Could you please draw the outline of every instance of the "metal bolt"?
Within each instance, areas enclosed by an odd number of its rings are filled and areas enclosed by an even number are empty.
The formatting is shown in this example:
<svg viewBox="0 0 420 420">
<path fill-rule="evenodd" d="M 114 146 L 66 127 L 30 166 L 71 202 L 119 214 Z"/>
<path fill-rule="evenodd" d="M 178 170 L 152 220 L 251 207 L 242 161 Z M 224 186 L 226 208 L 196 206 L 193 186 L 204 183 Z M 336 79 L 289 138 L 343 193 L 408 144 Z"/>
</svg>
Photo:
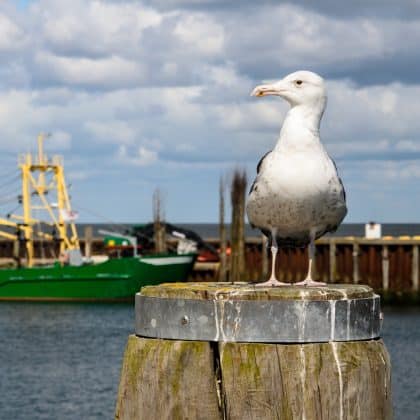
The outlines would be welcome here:
<svg viewBox="0 0 420 420">
<path fill-rule="evenodd" d="M 188 316 L 184 315 L 181 319 L 181 324 L 184 325 L 188 324 L 189 323 L 189 319 Z"/>
</svg>

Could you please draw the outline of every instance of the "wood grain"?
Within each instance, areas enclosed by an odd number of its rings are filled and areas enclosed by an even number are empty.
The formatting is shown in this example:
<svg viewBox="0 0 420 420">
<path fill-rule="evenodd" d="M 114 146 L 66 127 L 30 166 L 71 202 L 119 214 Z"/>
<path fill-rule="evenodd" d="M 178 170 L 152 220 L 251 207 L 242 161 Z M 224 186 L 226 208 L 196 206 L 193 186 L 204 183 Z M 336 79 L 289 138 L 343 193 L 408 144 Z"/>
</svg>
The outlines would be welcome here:
<svg viewBox="0 0 420 420">
<path fill-rule="evenodd" d="M 220 419 L 219 407 L 214 372 L 214 358 L 209 342 L 195 342 L 146 339 L 131 335 L 128 340 L 124 358 L 117 400 L 115 419 L 135 420 L 153 420 L 204 419 L 212 420 Z"/>
<path fill-rule="evenodd" d="M 381 340 L 369 341 L 294 345 L 231 343 L 220 343 L 222 380 L 226 414 L 228 419 L 234 420 L 269 419 L 295 419 L 318 420 L 354 419 L 363 420 L 385 420 L 392 419 L 392 411 L 389 356 Z"/>
</svg>

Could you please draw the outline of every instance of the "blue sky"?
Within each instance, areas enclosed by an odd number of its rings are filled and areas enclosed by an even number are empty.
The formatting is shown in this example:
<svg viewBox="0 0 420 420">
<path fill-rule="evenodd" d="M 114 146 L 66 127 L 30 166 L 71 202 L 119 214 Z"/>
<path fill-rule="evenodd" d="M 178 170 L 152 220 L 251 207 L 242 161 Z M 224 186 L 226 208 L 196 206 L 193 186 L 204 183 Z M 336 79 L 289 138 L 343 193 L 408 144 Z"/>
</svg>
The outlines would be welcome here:
<svg viewBox="0 0 420 420">
<path fill-rule="evenodd" d="M 25 9 L 30 5 L 31 1 L 32 0 L 17 0 L 16 3 L 16 7 L 19 9 Z"/>
<path fill-rule="evenodd" d="M 301 69 L 316 71 L 326 79 L 329 99 L 321 130 L 322 140 L 337 163 L 347 191 L 349 212 L 345 222 L 418 222 L 420 167 L 419 113 L 420 81 L 418 46 L 420 39 L 420 7 L 416 1 L 357 1 L 344 5 L 330 0 L 315 2 L 302 0 L 291 2 L 274 1 L 170 0 L 131 1 L 67 0 L 23 0 L 0 2 L 0 172 L 4 174 L 16 172 L 16 154 L 35 148 L 38 131 L 53 132 L 45 147 L 52 154 L 63 154 L 74 207 L 79 210 L 81 221 L 103 221 L 102 217 L 119 222 L 144 222 L 152 219 L 152 192 L 158 187 L 163 193 L 166 218 L 173 222 L 216 222 L 218 218 L 218 186 L 221 175 L 228 180 L 234 168 L 245 168 L 252 183 L 258 159 L 275 144 L 287 107 L 280 99 L 257 100 L 248 96 L 254 86 L 264 81 L 280 79 L 290 72 Z M 0 198 L 0 214 L 4 216 L 13 206 Z"/>
</svg>

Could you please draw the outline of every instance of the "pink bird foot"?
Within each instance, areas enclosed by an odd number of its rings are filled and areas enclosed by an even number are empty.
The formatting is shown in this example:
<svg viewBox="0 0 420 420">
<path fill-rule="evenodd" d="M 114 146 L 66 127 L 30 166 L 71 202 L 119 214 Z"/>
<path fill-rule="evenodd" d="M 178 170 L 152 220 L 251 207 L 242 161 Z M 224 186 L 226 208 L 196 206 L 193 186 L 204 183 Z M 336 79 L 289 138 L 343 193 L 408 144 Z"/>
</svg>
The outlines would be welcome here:
<svg viewBox="0 0 420 420">
<path fill-rule="evenodd" d="M 271 278 L 267 281 L 262 283 L 256 283 L 255 286 L 258 287 L 270 287 L 287 286 L 291 284 L 287 283 L 286 283 L 278 281 L 276 278 Z"/>
<path fill-rule="evenodd" d="M 310 278 L 306 278 L 305 280 L 294 284 L 296 286 L 316 287 L 319 286 L 326 286 L 326 283 L 322 282 L 319 282 L 315 281 Z"/>
</svg>

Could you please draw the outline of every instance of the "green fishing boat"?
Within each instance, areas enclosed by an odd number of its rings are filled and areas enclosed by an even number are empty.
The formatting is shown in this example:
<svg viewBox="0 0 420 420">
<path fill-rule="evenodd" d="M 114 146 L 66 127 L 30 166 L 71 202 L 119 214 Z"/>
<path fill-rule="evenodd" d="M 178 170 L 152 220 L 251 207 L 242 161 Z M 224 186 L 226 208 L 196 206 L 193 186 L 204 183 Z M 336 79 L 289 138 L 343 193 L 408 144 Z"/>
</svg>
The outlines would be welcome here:
<svg viewBox="0 0 420 420">
<path fill-rule="evenodd" d="M 32 300 L 55 301 L 118 301 L 133 300 L 135 293 L 139 291 L 142 286 L 174 281 L 185 281 L 193 266 L 196 255 L 155 255 L 146 257 L 113 259 L 97 264 L 84 264 L 80 266 L 62 266 L 58 263 L 48 267 L 37 267 L 0 270 L 0 300 Z"/>
<path fill-rule="evenodd" d="M 0 236 L 13 240 L 17 267 L 0 269 L 0 300 L 82 301 L 131 301 L 142 286 L 168 282 L 186 281 L 195 261 L 196 254 L 167 254 L 137 255 L 137 247 L 134 239 L 127 235 L 127 240 L 133 244 L 133 256 L 121 258 L 112 258 L 97 264 L 82 257 L 75 222 L 77 213 L 72 210 L 65 180 L 62 158 L 55 156 L 50 159 L 43 153 L 43 142 L 46 136 L 41 134 L 38 138 L 38 156 L 27 154 L 19 159 L 19 165 L 22 181 L 22 193 L 19 198 L 23 210 L 22 215 L 9 214 L 7 219 L 0 219 Z M 53 264 L 38 266 L 34 250 L 34 237 L 49 241 L 59 249 L 57 259 Z M 47 213 L 50 219 L 49 223 L 33 217 L 33 209 Z M 23 265 L 19 254 L 25 253 L 25 264 Z M 49 228 L 49 232 L 41 231 L 40 226 Z M 115 233 L 116 238 L 124 235 Z"/>
</svg>

